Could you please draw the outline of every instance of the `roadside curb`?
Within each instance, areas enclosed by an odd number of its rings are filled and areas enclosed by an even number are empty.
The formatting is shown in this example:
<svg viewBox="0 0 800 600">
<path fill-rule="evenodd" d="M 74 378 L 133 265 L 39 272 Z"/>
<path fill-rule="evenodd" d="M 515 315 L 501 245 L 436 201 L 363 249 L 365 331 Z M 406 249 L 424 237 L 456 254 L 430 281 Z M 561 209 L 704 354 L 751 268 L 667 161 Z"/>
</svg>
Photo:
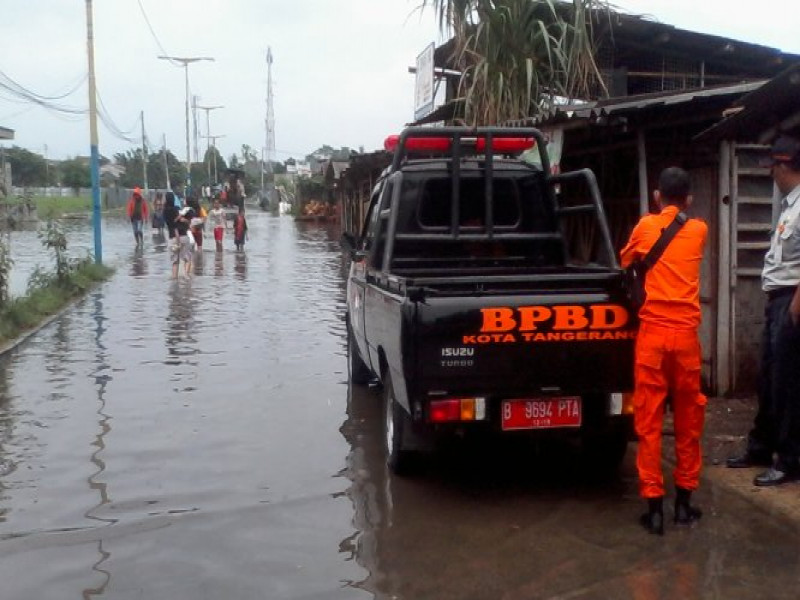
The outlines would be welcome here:
<svg viewBox="0 0 800 600">
<path fill-rule="evenodd" d="M 779 517 L 795 528 L 800 528 L 800 504 L 797 499 L 800 495 L 800 486 L 795 482 L 790 482 L 779 486 L 769 487 L 757 487 L 752 482 L 753 478 L 764 469 L 731 469 L 721 465 L 709 465 L 705 470 L 704 478 L 711 483 L 735 494 L 757 508 L 774 517 Z"/>
<path fill-rule="evenodd" d="M 715 487 L 734 494 L 761 511 L 770 516 L 779 518 L 794 528 L 800 528 L 800 483 L 792 482 L 773 487 L 758 487 L 752 484 L 753 479 L 762 469 L 755 468 L 745 469 L 729 469 L 720 460 L 711 458 L 709 449 L 713 440 L 703 435 L 703 464 L 701 475 L 700 495 L 708 494 L 713 497 Z M 674 457 L 674 435 L 670 422 L 664 430 L 663 439 L 663 453 L 662 464 L 671 471 L 676 465 Z"/>
<path fill-rule="evenodd" d="M 49 316 L 29 330 L 22 333 L 14 339 L 0 346 L 0 360 L 4 360 L 15 350 L 21 346 L 36 334 L 69 311 L 77 304 L 86 299 L 91 292 L 112 280 L 113 276 L 103 281 L 100 281 L 86 289 L 84 293 L 72 299 L 54 314 Z"/>
</svg>

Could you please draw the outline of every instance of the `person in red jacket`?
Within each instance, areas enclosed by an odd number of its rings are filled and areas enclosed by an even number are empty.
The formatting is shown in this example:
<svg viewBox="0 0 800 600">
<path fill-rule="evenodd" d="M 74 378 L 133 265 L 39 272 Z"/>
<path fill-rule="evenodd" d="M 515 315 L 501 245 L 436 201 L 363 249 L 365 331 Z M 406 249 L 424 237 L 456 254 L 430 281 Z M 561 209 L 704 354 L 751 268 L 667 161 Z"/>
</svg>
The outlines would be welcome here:
<svg viewBox="0 0 800 600">
<path fill-rule="evenodd" d="M 700 298 L 700 269 L 708 228 L 702 220 L 689 218 L 666 248 L 661 257 L 647 273 L 645 281 L 646 299 L 639 312 L 640 323 L 635 352 L 634 424 L 639 441 L 637 460 L 641 496 L 647 500 L 648 510 L 639 521 L 650 533 L 663 534 L 663 509 L 664 485 L 661 467 L 661 439 L 664 411 L 668 392 L 671 397 L 674 420 L 676 467 L 673 474 L 676 491 L 674 522 L 682 525 L 700 519 L 701 511 L 690 504 L 692 491 L 698 487 L 701 464 L 700 439 L 704 423 L 706 398 L 700 391 L 701 353 L 698 331 L 701 319 Z M 627 244 L 621 252 L 621 263 L 624 268 L 645 256 L 679 212 L 687 209 L 691 203 L 689 174 L 682 169 L 670 166 L 661 173 L 654 197 L 661 213 L 643 216 L 635 227 Z"/>
<path fill-rule="evenodd" d="M 148 206 L 141 193 L 141 189 L 136 186 L 128 202 L 126 211 L 127 215 L 131 222 L 134 235 L 137 247 L 143 246 L 143 224 L 148 218 Z"/>
</svg>

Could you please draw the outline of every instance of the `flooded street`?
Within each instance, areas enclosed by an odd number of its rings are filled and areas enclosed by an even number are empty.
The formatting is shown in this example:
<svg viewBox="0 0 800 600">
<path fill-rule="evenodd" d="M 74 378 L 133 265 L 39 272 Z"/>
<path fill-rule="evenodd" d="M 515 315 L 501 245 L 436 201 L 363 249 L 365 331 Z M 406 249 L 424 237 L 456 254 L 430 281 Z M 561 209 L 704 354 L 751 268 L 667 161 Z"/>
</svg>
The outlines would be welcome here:
<svg viewBox="0 0 800 600">
<path fill-rule="evenodd" d="M 0 362 L 0 598 L 4 600 L 90 598 L 137 599 L 386 599 L 671 598 L 796 598 L 800 575 L 798 528 L 766 513 L 743 498 L 707 483 L 697 497 L 706 514 L 696 529 L 675 530 L 670 521 L 665 538 L 645 534 L 635 522 L 642 505 L 637 492 L 632 448 L 620 477 L 609 483 L 577 481 L 568 455 L 560 461 L 507 447 L 489 452 L 466 446 L 460 456 L 440 455 L 415 479 L 390 477 L 380 449 L 378 390 L 365 386 L 348 387 L 345 351 L 344 284 L 337 229 L 254 212 L 248 213 L 251 237 L 242 255 L 228 249 L 219 257 L 207 247 L 192 279 L 171 280 L 167 249 L 155 247 L 147 235 L 144 253 L 137 254 L 125 221 L 109 222 L 104 231 L 107 261 L 119 267 L 115 276 Z M 92 235 L 86 222 L 73 228 L 88 247 Z"/>
</svg>

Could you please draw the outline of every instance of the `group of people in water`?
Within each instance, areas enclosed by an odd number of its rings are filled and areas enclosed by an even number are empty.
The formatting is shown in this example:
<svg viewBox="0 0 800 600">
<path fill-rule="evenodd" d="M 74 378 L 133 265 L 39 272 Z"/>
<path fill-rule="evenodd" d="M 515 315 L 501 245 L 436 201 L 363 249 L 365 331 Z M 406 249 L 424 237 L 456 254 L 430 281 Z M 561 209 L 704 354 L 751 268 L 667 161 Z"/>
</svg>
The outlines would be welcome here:
<svg viewBox="0 0 800 600">
<path fill-rule="evenodd" d="M 131 223 L 137 248 L 143 246 L 143 227 L 150 217 L 153 230 L 160 236 L 167 230 L 172 258 L 172 277 L 178 277 L 181 265 L 186 276 L 191 274 L 196 251 L 202 251 L 205 230 L 208 223 L 212 229 L 217 252 L 222 252 L 225 231 L 232 229 L 235 247 L 238 252 L 243 250 L 248 230 L 244 207 L 240 205 L 231 227 L 219 200 L 215 200 L 211 210 L 206 210 L 196 198 L 188 197 L 184 203 L 178 195 L 171 191 L 157 193 L 153 205 L 152 213 L 140 189 L 136 187 L 127 204 L 127 215 Z"/>
</svg>

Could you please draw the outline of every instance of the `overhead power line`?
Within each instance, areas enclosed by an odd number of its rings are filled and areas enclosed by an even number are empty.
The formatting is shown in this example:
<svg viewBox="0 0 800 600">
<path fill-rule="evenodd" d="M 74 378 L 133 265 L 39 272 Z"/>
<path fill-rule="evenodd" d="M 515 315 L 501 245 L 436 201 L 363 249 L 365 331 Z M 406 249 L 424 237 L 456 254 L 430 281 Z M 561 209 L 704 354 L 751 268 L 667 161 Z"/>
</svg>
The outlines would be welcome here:
<svg viewBox="0 0 800 600">
<path fill-rule="evenodd" d="M 87 110 L 81 107 L 74 107 L 53 102 L 53 99 L 65 98 L 68 94 L 60 96 L 48 97 L 32 91 L 21 85 L 0 70 L 0 89 L 2 89 L 19 99 L 37 104 L 51 111 L 75 115 L 81 115 L 86 114 Z"/>
<path fill-rule="evenodd" d="M 116 137 L 131 143 L 138 143 L 138 139 L 132 136 L 139 126 L 140 122 L 140 116 L 137 117 L 133 125 L 127 130 L 122 130 L 114 121 L 111 117 L 109 112 L 102 99 L 99 89 L 97 91 L 97 98 L 99 103 L 98 110 L 98 115 L 108 131 Z"/>
<path fill-rule="evenodd" d="M 157 35 L 151 23 L 141 0 L 137 0 L 140 10 L 150 32 L 156 44 L 160 50 L 163 55 L 170 55 L 169 54 L 164 47 Z M 173 61 L 167 56 L 167 60 L 168 60 L 174 65 L 180 65 L 180 63 L 176 61 Z"/>
<path fill-rule="evenodd" d="M 21 94 L 44 101 L 63 100 L 79 90 L 88 77 L 88 73 L 83 73 L 79 78 L 76 83 L 70 85 L 68 89 L 63 93 L 51 96 L 42 95 L 32 91 L 16 81 L 0 69 L 0 80 L 4 85 L 14 89 Z"/>
</svg>

